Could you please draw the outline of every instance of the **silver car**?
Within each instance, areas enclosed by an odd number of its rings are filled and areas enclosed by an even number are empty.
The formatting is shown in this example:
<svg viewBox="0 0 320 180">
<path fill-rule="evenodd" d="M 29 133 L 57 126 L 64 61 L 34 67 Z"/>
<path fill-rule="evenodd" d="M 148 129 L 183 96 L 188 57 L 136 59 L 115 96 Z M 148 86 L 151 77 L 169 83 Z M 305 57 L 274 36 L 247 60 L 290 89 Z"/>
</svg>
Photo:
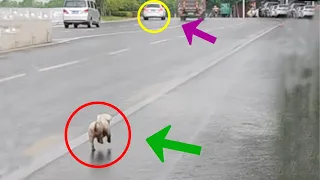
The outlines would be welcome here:
<svg viewBox="0 0 320 180">
<path fill-rule="evenodd" d="M 64 4 L 63 15 L 63 20 L 65 28 L 68 28 L 72 23 L 74 26 L 74 28 L 76 28 L 81 24 L 87 25 L 88 28 L 91 28 L 93 24 L 97 27 L 100 27 L 100 14 L 98 10 L 96 5 L 95 0 L 66 0 Z"/>
<path fill-rule="evenodd" d="M 289 12 L 289 6 L 285 4 L 280 4 L 276 6 L 273 10 L 274 11 L 273 14 L 274 17 L 278 17 L 280 16 L 287 17 Z"/>
<path fill-rule="evenodd" d="M 315 6 L 309 5 L 305 5 L 307 6 L 301 7 L 298 11 L 298 18 L 313 17 L 315 13 Z"/>
<path fill-rule="evenodd" d="M 166 18 L 166 11 L 164 7 L 160 4 L 156 3 L 149 3 L 151 4 L 147 4 L 144 8 L 143 15 L 144 20 L 148 20 L 150 18 L 161 18 L 161 20 L 165 20 Z"/>
</svg>

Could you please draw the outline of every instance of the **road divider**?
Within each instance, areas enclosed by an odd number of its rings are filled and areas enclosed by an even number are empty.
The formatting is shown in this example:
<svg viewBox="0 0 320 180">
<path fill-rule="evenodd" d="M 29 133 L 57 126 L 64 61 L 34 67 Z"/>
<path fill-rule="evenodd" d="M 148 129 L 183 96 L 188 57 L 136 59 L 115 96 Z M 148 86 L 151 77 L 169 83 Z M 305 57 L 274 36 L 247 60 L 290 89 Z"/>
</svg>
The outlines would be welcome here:
<svg viewBox="0 0 320 180">
<path fill-rule="evenodd" d="M 32 19 L 28 20 L 0 20 L 0 52 L 3 51 L 30 46 L 48 43 L 52 43 L 52 28 L 51 21 L 46 19 Z"/>
</svg>

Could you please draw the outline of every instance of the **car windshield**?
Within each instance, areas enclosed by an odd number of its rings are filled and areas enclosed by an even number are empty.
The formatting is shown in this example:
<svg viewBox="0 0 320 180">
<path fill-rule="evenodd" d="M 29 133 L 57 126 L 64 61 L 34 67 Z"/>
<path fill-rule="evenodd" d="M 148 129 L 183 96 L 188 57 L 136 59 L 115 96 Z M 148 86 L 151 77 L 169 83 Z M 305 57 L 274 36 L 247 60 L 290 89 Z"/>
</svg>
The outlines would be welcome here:
<svg viewBox="0 0 320 180">
<path fill-rule="evenodd" d="M 145 7 L 150 8 L 160 8 L 160 4 L 149 4 Z"/>
<path fill-rule="evenodd" d="M 279 3 L 270 3 L 268 4 L 269 8 L 270 6 L 274 6 L 278 4 Z"/>
<path fill-rule="evenodd" d="M 314 9 L 316 7 L 312 6 L 305 6 L 305 9 Z"/>
<path fill-rule="evenodd" d="M 295 5 L 296 9 L 297 7 L 301 7 L 305 5 L 303 4 L 297 4 Z"/>
<path fill-rule="evenodd" d="M 86 2 L 84 1 L 66 1 L 64 8 L 65 7 L 86 7 Z"/>
<path fill-rule="evenodd" d="M 288 5 L 279 5 L 280 8 L 288 8 Z"/>
</svg>

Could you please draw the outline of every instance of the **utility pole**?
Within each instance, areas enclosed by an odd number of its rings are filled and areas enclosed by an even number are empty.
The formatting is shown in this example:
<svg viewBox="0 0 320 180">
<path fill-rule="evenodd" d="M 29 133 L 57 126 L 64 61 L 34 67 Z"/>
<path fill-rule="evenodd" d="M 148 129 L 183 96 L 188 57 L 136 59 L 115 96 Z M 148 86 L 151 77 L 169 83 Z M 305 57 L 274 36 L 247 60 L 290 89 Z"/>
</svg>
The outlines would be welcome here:
<svg viewBox="0 0 320 180">
<path fill-rule="evenodd" d="M 242 18 L 245 18 L 245 13 L 246 15 L 245 8 L 245 0 L 242 0 Z"/>
</svg>

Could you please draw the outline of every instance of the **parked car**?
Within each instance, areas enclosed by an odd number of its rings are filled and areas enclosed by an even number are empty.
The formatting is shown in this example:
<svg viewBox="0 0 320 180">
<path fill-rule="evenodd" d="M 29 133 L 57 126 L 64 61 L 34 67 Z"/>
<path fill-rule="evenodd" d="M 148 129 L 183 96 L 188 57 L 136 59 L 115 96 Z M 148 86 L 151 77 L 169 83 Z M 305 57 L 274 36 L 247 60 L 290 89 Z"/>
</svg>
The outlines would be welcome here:
<svg viewBox="0 0 320 180">
<path fill-rule="evenodd" d="M 270 7 L 276 5 L 280 4 L 279 3 L 278 1 L 268 1 L 264 3 L 260 9 L 259 7 L 259 16 L 262 17 L 269 17 L 271 16 Z"/>
<path fill-rule="evenodd" d="M 295 18 L 299 18 L 299 13 L 300 9 L 304 6 L 299 6 L 301 7 L 298 7 L 293 10 L 292 17 Z"/>
<path fill-rule="evenodd" d="M 275 6 L 271 6 L 270 9 L 270 13 L 268 17 L 275 17 L 275 13 L 276 13 L 275 9 L 277 8 L 277 5 L 273 5 Z"/>
<path fill-rule="evenodd" d="M 100 27 L 100 14 L 98 10 L 96 5 L 95 0 L 66 0 L 64 3 L 63 16 L 63 20 L 65 28 L 68 28 L 72 23 L 74 26 L 74 28 L 76 28 L 81 24 L 87 25 L 88 28 L 91 28 L 93 24 L 97 27 Z"/>
<path fill-rule="evenodd" d="M 166 18 L 166 12 L 164 7 L 162 7 L 162 5 L 158 3 L 149 3 L 151 4 L 147 4 L 144 8 L 143 15 L 144 20 L 148 20 L 150 18 L 161 18 L 161 20 L 165 20 Z"/>
<path fill-rule="evenodd" d="M 290 4 L 289 8 L 288 17 L 294 17 L 292 18 L 297 17 L 296 14 L 297 16 L 297 8 L 300 7 L 305 6 L 305 3 L 301 2 L 297 3 L 294 3 Z"/>
<path fill-rule="evenodd" d="M 306 5 L 306 6 L 301 7 L 298 11 L 297 17 L 300 18 L 312 18 L 314 16 L 315 12 L 315 6 L 310 5 Z"/>
<path fill-rule="evenodd" d="M 275 6 L 272 11 L 272 16 L 275 17 L 287 17 L 288 15 L 289 10 L 289 6 L 285 4 L 280 4 L 276 6 Z"/>
</svg>

